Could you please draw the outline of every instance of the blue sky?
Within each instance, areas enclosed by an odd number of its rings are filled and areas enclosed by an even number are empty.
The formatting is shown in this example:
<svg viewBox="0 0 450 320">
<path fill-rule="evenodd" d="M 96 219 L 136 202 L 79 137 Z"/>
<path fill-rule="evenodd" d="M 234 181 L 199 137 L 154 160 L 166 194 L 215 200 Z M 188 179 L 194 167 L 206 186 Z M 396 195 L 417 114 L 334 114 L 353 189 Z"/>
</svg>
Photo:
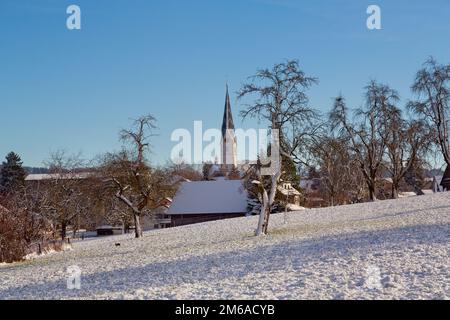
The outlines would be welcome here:
<svg viewBox="0 0 450 320">
<path fill-rule="evenodd" d="M 432 55 L 444 64 L 450 62 L 450 3 L 446 0 L 424 1 L 375 1 L 324 0 L 320 1 L 262 0 L 155 1 L 143 0 L 1 0 L 0 9 L 0 158 L 13 149 L 20 154 L 26 165 L 39 166 L 52 150 L 65 149 L 73 153 L 81 152 L 87 158 L 119 148 L 118 130 L 129 125 L 130 118 L 149 113 L 158 118 L 159 134 L 153 141 L 152 162 L 162 164 L 167 160 L 173 145 L 169 136 L 175 128 L 192 129 L 194 120 L 203 120 L 205 128 L 219 127 L 221 123 L 226 80 L 229 84 L 236 126 L 247 128 L 257 125 L 252 121 L 242 124 L 238 116 L 241 105 L 235 101 L 235 92 L 246 79 L 258 69 L 289 59 L 299 59 L 302 67 L 308 74 L 318 77 L 321 83 L 309 91 L 312 105 L 325 113 L 331 106 L 333 97 L 342 92 L 351 106 L 358 106 L 362 100 L 362 89 L 370 78 L 389 84 L 400 92 L 404 103 L 410 96 L 409 89 L 416 71 L 428 56 Z M 366 27 L 366 9 L 371 3 L 381 6 L 382 30 L 369 31 Z M 82 12 L 82 30 L 66 29 L 66 7 L 71 4 L 79 5 Z"/>
</svg>

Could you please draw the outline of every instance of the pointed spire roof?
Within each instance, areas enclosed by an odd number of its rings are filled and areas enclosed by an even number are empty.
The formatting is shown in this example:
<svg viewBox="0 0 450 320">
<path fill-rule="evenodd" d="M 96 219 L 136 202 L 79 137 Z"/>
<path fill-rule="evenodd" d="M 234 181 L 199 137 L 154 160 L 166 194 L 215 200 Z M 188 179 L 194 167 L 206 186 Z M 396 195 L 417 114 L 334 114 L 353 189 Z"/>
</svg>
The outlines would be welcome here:
<svg viewBox="0 0 450 320">
<path fill-rule="evenodd" d="M 226 95 L 224 111 L 222 127 L 222 136 L 225 137 L 227 130 L 230 129 L 234 130 L 234 125 L 232 116 L 230 100 L 228 90 L 228 83 L 226 86 Z"/>
</svg>

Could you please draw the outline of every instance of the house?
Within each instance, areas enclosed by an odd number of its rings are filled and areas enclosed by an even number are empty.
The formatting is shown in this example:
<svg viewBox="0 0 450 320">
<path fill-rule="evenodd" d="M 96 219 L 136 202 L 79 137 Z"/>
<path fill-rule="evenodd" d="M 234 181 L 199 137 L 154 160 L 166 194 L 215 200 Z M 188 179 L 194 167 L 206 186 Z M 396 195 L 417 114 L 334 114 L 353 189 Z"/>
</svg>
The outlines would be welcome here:
<svg viewBox="0 0 450 320">
<path fill-rule="evenodd" d="M 160 201 L 158 208 L 153 209 L 148 215 L 143 216 L 141 222 L 142 226 L 145 231 L 155 229 L 160 229 L 167 228 L 171 226 L 171 221 L 170 216 L 167 215 L 168 208 L 171 206 L 173 200 L 169 196 Z"/>
<path fill-rule="evenodd" d="M 241 180 L 221 180 L 207 181 L 183 182 L 179 188 L 167 213 L 171 220 L 171 226 L 177 226 L 215 220 L 237 217 L 246 215 L 247 209 L 247 193 L 243 185 Z"/>
<path fill-rule="evenodd" d="M 304 208 L 300 206 L 301 194 L 298 190 L 293 187 L 291 182 L 282 182 L 279 186 L 278 184 L 277 190 L 282 196 L 287 208 L 288 211 L 300 210 L 304 209 Z"/>
</svg>

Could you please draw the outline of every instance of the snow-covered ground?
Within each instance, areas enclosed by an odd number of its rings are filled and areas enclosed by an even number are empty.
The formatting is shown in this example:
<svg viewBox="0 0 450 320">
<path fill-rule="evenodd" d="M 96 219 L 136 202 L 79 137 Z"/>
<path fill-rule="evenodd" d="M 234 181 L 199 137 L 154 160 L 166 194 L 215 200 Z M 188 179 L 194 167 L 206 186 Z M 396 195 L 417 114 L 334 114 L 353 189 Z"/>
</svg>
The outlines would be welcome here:
<svg viewBox="0 0 450 320">
<path fill-rule="evenodd" d="M 73 250 L 40 257 L 21 263 L 0 266 L 0 298 L 39 299 L 81 299 L 85 298 L 104 299 L 272 299 L 441 299 L 450 299 L 450 193 L 439 194 L 339 207 L 309 210 L 288 214 L 286 225 L 283 214 L 271 216 L 270 235 L 258 238 L 252 236 L 258 217 L 239 218 L 148 232 L 143 239 L 136 240 L 130 236 L 117 236 L 75 243 Z M 81 289 L 67 290 L 67 268 L 74 265 L 81 269 Z"/>
</svg>

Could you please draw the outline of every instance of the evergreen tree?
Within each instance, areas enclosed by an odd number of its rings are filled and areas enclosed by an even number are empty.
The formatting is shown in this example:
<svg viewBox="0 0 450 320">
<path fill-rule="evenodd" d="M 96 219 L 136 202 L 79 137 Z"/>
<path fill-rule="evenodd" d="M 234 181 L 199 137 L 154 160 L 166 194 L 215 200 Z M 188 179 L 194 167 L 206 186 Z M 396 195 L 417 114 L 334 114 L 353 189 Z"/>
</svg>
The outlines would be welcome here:
<svg viewBox="0 0 450 320">
<path fill-rule="evenodd" d="M 13 152 L 10 152 L 6 157 L 6 161 L 3 162 L 0 172 L 0 192 L 10 192 L 24 185 L 25 181 L 26 174 L 25 170 L 22 165 L 22 162 L 20 156 Z"/>
</svg>

